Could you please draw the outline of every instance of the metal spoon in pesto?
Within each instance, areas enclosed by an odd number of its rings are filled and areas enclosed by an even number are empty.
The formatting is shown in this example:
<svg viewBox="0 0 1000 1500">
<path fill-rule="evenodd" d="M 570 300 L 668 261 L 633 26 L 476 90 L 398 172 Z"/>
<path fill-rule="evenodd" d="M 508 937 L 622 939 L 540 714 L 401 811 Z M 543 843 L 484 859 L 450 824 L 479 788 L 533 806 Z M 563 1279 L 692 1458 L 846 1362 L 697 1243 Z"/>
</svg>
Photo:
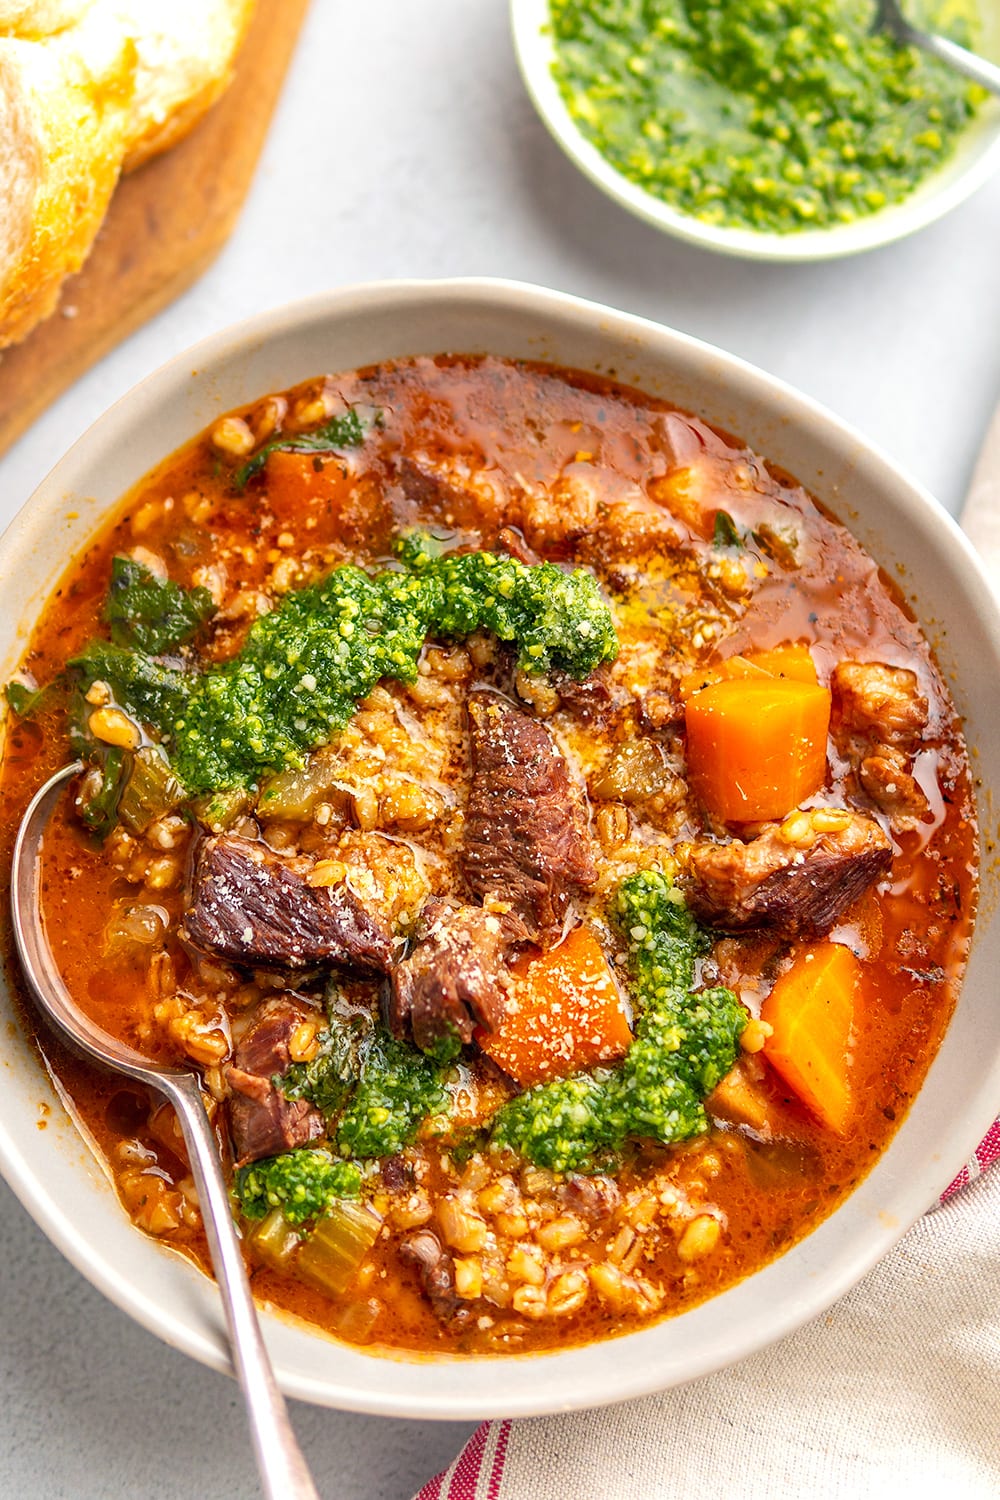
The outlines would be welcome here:
<svg viewBox="0 0 1000 1500">
<path fill-rule="evenodd" d="M 902 13 L 898 0 L 877 0 L 876 13 L 872 28 L 873 32 L 887 32 L 899 45 L 910 45 L 920 48 L 992 92 L 1000 94 L 1000 67 L 940 35 L 925 32 L 912 25 Z"/>
<path fill-rule="evenodd" d="M 45 933 L 41 911 L 40 853 L 46 825 L 67 782 L 84 769 L 79 761 L 56 772 L 35 795 L 21 823 L 14 848 L 11 888 L 11 913 L 16 944 L 24 972 L 41 1010 L 63 1036 L 89 1057 L 163 1093 L 175 1108 L 187 1149 L 229 1332 L 233 1365 L 244 1395 L 265 1500 L 319 1500 L 296 1438 L 263 1341 L 230 1208 L 217 1143 L 203 1103 L 199 1081 L 192 1071 L 156 1065 L 97 1026 L 78 1008 L 59 973 Z"/>
</svg>

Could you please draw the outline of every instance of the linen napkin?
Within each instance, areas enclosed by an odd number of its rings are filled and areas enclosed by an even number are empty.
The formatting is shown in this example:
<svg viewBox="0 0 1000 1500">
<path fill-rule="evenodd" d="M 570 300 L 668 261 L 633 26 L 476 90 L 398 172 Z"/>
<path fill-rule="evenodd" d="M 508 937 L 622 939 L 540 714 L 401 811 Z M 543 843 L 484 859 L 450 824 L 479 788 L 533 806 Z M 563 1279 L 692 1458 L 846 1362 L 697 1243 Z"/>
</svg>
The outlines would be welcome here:
<svg viewBox="0 0 1000 1500">
<path fill-rule="evenodd" d="M 450 1468 L 426 1483 L 414 1500 L 707 1500 L 923 1500 L 996 1500 L 1000 1493 L 1000 1168 L 983 1175 L 1000 1157 L 1000 1117 L 931 1213 L 926 1214 L 863 1282 L 825 1315 L 777 1344 L 722 1372 L 651 1397 L 594 1412 L 482 1423 Z M 980 456 L 961 519 L 1000 593 L 1000 415 L 998 408 Z"/>
<path fill-rule="evenodd" d="M 919 1500 L 997 1500 L 1000 1485 L 1000 1168 L 982 1173 L 1000 1154 L 1000 1120 L 936 1212 L 926 1215 L 860 1285 L 825 1315 L 778 1344 L 724 1371 L 662 1394 L 594 1412 L 482 1424 L 451 1467 L 424 1486 L 415 1500 L 745 1500 Z"/>
</svg>

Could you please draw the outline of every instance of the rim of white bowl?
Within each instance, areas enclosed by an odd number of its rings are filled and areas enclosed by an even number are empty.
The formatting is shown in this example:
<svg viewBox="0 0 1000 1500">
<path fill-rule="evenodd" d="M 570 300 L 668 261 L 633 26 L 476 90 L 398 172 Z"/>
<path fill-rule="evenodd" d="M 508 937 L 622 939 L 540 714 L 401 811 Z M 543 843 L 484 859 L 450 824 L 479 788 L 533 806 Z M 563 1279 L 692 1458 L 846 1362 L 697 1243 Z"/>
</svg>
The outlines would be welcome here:
<svg viewBox="0 0 1000 1500">
<path fill-rule="evenodd" d="M 549 0 L 510 0 L 510 18 L 515 51 L 524 85 L 542 121 L 567 156 L 592 183 L 629 212 L 671 236 L 720 254 L 769 262 L 805 263 L 850 256 L 896 242 L 937 221 L 977 191 L 1000 167 L 1000 99 L 987 100 L 959 138 L 954 151 L 938 170 L 926 177 L 907 198 L 852 223 L 783 234 L 707 224 L 666 204 L 621 174 L 580 131 L 569 112 L 551 73 L 554 45 L 544 29 L 549 15 Z M 1000 6 L 983 18 L 989 40 L 984 55 L 1000 54 Z"/>
<path fill-rule="evenodd" d="M 922 1156 L 918 1173 L 894 1167 L 893 1156 L 929 1113 L 922 1107 L 955 1019 L 903 1124 L 868 1176 L 815 1230 L 758 1272 L 707 1302 L 617 1339 L 538 1354 L 471 1359 L 366 1353 L 265 1313 L 261 1318 L 282 1389 L 291 1397 L 341 1409 L 391 1416 L 453 1420 L 539 1415 L 616 1403 L 700 1378 L 755 1353 L 819 1315 L 853 1287 L 893 1246 L 957 1174 L 991 1124 L 1000 1092 L 1000 1043 L 988 1074 L 941 1127 L 934 1116 L 933 1150 Z M 663 363 L 676 355 L 699 375 L 727 381 L 748 404 L 760 398 L 768 421 L 814 426 L 811 443 L 830 446 L 898 495 L 917 527 L 930 529 L 945 561 L 962 574 L 964 594 L 983 631 L 980 649 L 1000 673 L 1000 615 L 976 553 L 952 519 L 867 439 L 805 395 L 746 362 L 665 326 L 572 296 L 513 281 L 473 278 L 357 284 L 266 311 L 216 333 L 173 358 L 126 393 L 75 443 L 11 523 L 0 542 L 0 549 L 29 548 L 50 530 L 56 494 L 73 499 L 72 471 L 119 448 L 124 434 L 154 413 L 160 400 L 200 382 L 210 390 L 215 368 L 237 354 L 248 359 L 271 341 L 353 318 L 394 320 L 416 310 L 433 327 L 456 314 L 468 322 L 467 353 L 483 349 L 482 326 L 522 318 L 541 330 L 542 340 L 581 333 L 614 343 L 618 362 L 634 350 Z M 103 1237 L 88 1223 L 80 1224 L 37 1176 L 0 1114 L 0 1168 L 11 1187 L 54 1245 L 112 1302 L 165 1342 L 219 1371 L 230 1373 L 219 1300 L 213 1283 L 181 1257 L 136 1231 L 104 1182 L 114 1213 L 103 1221 Z M 695 1336 L 696 1350 L 672 1365 L 671 1334 L 682 1322 Z M 847 1249 L 837 1249 L 838 1225 L 852 1208 L 864 1218 L 865 1234 L 852 1233 Z M 740 1337 L 733 1339 L 729 1312 L 734 1299 L 753 1308 Z M 33 1090 L 45 1084 L 36 1054 L 19 1034 L 16 1049 L 30 1057 Z M 332 1350 L 336 1371 L 315 1373 L 322 1349 Z M 116 490 L 92 518 L 91 532 L 121 496 Z M 143 1262 L 142 1277 L 123 1269 L 122 1256 Z M 287 1354 L 308 1347 L 310 1358 L 289 1364 Z M 154 1294 L 165 1287 L 174 1304 L 167 1310 Z M 626 1371 L 615 1357 L 627 1347 Z M 401 358 L 420 351 L 408 346 L 397 351 Z"/>
</svg>

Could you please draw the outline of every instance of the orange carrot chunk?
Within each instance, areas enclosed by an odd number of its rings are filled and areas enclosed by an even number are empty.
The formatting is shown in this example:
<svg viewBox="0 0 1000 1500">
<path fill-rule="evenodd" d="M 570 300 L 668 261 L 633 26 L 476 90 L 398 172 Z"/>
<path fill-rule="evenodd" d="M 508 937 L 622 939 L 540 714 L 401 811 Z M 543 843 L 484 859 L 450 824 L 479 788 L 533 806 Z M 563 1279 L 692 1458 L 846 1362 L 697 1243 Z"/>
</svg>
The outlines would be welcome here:
<svg viewBox="0 0 1000 1500">
<path fill-rule="evenodd" d="M 851 1035 L 861 974 L 860 962 L 845 946 L 826 941 L 805 948 L 786 972 L 780 976 L 762 1007 L 761 1018 L 773 1028 L 763 1047 L 765 1057 L 804 1104 L 824 1124 L 839 1135 L 845 1134 L 853 1106 L 849 1079 Z"/>
<path fill-rule="evenodd" d="M 822 787 L 826 770 L 826 746 L 831 706 L 829 689 L 790 678 L 754 677 L 718 681 L 690 697 L 685 707 L 689 777 L 693 790 L 708 811 L 726 821 L 756 821 L 781 818 Z"/>
<path fill-rule="evenodd" d="M 684 675 L 680 680 L 679 689 L 680 697 L 685 703 L 695 694 L 716 683 L 727 680 L 768 679 L 775 675 L 758 665 L 748 656 L 738 655 L 723 660 L 709 663 Z"/>
<path fill-rule="evenodd" d="M 808 647 L 800 643 L 790 643 L 774 648 L 750 653 L 743 659 L 775 677 L 783 677 L 815 685 L 818 680 L 815 664 Z"/>
<path fill-rule="evenodd" d="M 318 510 L 339 510 L 351 493 L 353 481 L 344 474 L 343 467 L 336 456 L 290 450 L 277 449 L 268 454 L 264 471 L 268 507 L 278 520 L 293 522 Z"/>
<path fill-rule="evenodd" d="M 620 989 L 599 944 L 590 930 L 579 925 L 558 946 L 538 957 L 523 956 L 513 964 L 514 987 L 506 1013 L 494 1032 L 476 1031 L 482 1050 L 523 1088 L 621 1058 L 633 1041 Z"/>
<path fill-rule="evenodd" d="M 716 682 L 725 680 L 770 677 L 784 677 L 816 685 L 818 678 L 815 665 L 808 647 L 804 644 L 788 643 L 771 649 L 737 655 L 707 664 L 683 676 L 679 686 L 680 696 L 685 701 L 695 693 Z"/>
</svg>

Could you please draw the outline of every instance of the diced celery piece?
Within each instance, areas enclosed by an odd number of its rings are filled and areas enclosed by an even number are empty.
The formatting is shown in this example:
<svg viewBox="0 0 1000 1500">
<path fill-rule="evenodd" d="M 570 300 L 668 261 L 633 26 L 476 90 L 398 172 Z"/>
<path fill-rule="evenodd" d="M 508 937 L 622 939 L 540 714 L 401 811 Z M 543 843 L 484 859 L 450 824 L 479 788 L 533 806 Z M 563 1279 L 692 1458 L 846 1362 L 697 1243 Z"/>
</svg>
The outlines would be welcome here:
<svg viewBox="0 0 1000 1500">
<path fill-rule="evenodd" d="M 344 1200 L 322 1218 L 299 1252 L 296 1268 L 302 1279 L 330 1295 L 341 1295 L 350 1287 L 365 1257 L 375 1243 L 382 1225 L 382 1218 L 368 1206 Z"/>
<path fill-rule="evenodd" d="M 263 787 L 258 800 L 259 810 L 268 817 L 301 821 L 310 817 L 317 804 L 327 796 L 331 787 L 334 770 L 328 757 L 312 757 L 305 767 L 287 769 L 270 778 Z"/>
<path fill-rule="evenodd" d="M 292 1268 L 292 1261 L 301 1243 L 299 1233 L 285 1218 L 280 1207 L 275 1207 L 245 1236 L 253 1254 L 269 1268 L 281 1272 L 289 1272 Z"/>
<path fill-rule="evenodd" d="M 248 794 L 241 789 L 210 793 L 195 799 L 193 806 L 196 816 L 213 833 L 223 832 L 230 828 L 246 810 L 249 804 Z"/>
<path fill-rule="evenodd" d="M 119 820 L 132 832 L 141 835 L 155 821 L 169 812 L 183 799 L 184 789 L 171 771 L 164 755 L 154 746 L 144 746 L 135 753 L 129 776 L 119 800 L 118 811 Z"/>
</svg>

